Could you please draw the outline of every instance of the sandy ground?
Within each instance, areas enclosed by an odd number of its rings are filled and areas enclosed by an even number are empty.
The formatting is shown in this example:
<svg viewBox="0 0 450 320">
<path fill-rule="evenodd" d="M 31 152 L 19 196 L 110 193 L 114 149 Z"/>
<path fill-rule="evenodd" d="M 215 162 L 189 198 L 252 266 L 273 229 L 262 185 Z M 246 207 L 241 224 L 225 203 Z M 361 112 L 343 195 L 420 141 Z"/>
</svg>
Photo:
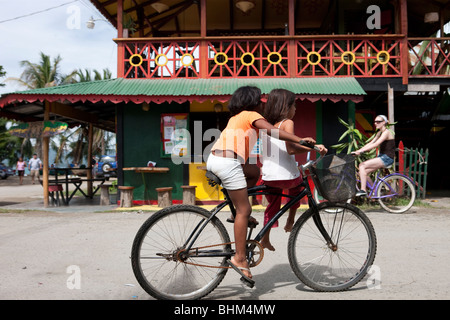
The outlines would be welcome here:
<svg viewBox="0 0 450 320">
<path fill-rule="evenodd" d="M 130 256 L 132 242 L 139 227 L 152 213 L 133 210 L 119 211 L 113 206 L 106 211 L 94 203 L 82 206 L 74 202 L 73 206 L 42 210 L 42 187 L 38 185 L 14 185 L 14 178 L 8 181 L 1 181 L 0 188 L 0 299 L 47 299 L 51 300 L 68 299 L 84 299 L 154 300 L 138 284 L 131 269 Z M 286 252 L 288 235 L 281 227 L 272 231 L 272 242 L 276 248 L 275 252 L 265 251 L 264 261 L 252 271 L 257 287 L 251 291 L 240 286 L 237 273 L 229 271 L 223 282 L 205 300 L 333 300 L 450 299 L 450 276 L 448 269 L 450 254 L 446 244 L 450 242 L 450 200 L 441 192 L 438 197 L 430 197 L 426 200 L 432 207 L 415 207 L 405 214 L 391 214 L 377 209 L 366 212 L 375 227 L 378 243 L 374 274 L 381 282 L 375 288 L 369 289 L 367 278 L 349 291 L 337 293 L 317 293 L 304 286 L 291 271 Z M 71 286 L 74 274 L 79 275 L 79 287 Z M 255 212 L 255 217 L 262 222 L 263 212 Z M 232 236 L 232 225 L 224 223 Z M 285 218 L 281 218 L 280 225 L 284 225 Z M 228 213 L 223 213 L 223 222 Z M 17 210 L 21 206 L 27 210 Z"/>
</svg>

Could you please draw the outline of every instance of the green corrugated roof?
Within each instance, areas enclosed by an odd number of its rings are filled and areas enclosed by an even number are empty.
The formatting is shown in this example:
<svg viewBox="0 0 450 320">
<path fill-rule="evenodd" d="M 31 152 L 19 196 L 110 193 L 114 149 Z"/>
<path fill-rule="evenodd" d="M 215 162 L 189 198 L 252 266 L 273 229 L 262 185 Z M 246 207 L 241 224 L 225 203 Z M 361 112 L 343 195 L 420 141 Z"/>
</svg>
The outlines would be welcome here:
<svg viewBox="0 0 450 320">
<path fill-rule="evenodd" d="M 318 95 L 365 95 L 364 91 L 355 78 L 278 78 L 256 79 L 173 79 L 167 80 L 145 79 L 125 79 L 121 78 L 88 82 L 24 91 L 13 93 L 16 94 L 33 94 L 82 95 L 155 95 L 164 96 L 219 95 L 231 95 L 237 88 L 247 85 L 254 85 L 260 88 L 263 94 L 269 93 L 272 89 L 279 88 L 283 88 L 291 91 L 297 94 Z"/>
<path fill-rule="evenodd" d="M 79 83 L 18 92 L 2 95 L 0 99 L 0 107 L 13 103 L 22 101 L 33 102 L 39 100 L 58 101 L 67 100 L 71 102 L 87 100 L 93 102 L 103 101 L 140 103 L 153 101 L 159 103 L 166 101 L 174 101 L 179 102 L 197 100 L 213 99 L 224 100 L 231 96 L 237 88 L 247 85 L 253 85 L 259 87 L 263 94 L 268 94 L 272 89 L 283 88 L 309 99 L 330 99 L 334 101 L 342 99 L 347 100 L 351 99 L 357 102 L 362 100 L 361 96 L 366 94 L 355 78 L 346 77 L 340 78 L 276 78 L 254 79 L 131 79 L 121 78 Z"/>
</svg>

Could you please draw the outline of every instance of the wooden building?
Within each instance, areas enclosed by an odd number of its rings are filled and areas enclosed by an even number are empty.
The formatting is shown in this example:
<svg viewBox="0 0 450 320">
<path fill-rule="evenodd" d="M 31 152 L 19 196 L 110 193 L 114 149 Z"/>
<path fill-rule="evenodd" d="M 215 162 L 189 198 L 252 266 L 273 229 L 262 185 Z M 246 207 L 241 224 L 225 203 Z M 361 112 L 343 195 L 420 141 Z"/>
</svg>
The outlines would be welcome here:
<svg viewBox="0 0 450 320">
<path fill-rule="evenodd" d="M 380 113 L 388 115 L 391 121 L 397 121 L 397 139 L 420 137 L 420 129 L 415 134 L 404 124 L 420 120 L 419 109 L 408 110 L 409 99 L 431 99 L 435 104 L 450 84 L 450 61 L 449 40 L 443 32 L 445 24 L 450 20 L 450 2 L 442 0 L 427 1 L 423 0 L 248 0 L 91 0 L 102 15 L 117 27 L 117 79 L 34 90 L 3 95 L 0 99 L 0 116 L 29 121 L 41 119 L 46 114 L 74 125 L 85 122 L 117 133 L 118 184 L 135 186 L 134 198 L 137 203 L 155 202 L 157 187 L 173 187 L 174 202 L 182 201 L 182 185 L 197 185 L 197 201 L 218 200 L 220 192 L 208 186 L 204 177 L 203 151 L 212 141 L 207 135 L 208 129 L 223 129 L 228 119 L 227 102 L 234 90 L 243 85 L 257 85 L 265 96 L 274 88 L 287 88 L 297 94 L 296 134 L 303 136 L 315 136 L 318 141 L 328 146 L 336 143 L 343 130 L 336 117 L 356 122 L 358 129 L 370 131 L 373 116 Z M 145 167 L 149 161 L 157 162 L 155 166 L 169 168 L 168 172 L 149 174 L 124 168 Z M 188 160 L 179 165 L 171 156 L 174 152 Z M 179 128 L 187 130 L 189 136 L 171 135 Z M 421 93 L 408 98 L 407 92 Z M 196 142 L 185 148 L 187 140 Z M 437 32 L 444 36 L 436 37 Z"/>
</svg>

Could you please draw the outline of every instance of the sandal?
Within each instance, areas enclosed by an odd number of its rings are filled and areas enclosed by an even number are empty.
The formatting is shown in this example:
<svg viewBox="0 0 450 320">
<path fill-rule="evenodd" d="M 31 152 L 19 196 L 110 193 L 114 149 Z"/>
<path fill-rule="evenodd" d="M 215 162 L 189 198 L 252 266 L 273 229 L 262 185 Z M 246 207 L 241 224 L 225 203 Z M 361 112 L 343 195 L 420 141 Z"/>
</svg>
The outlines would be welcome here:
<svg viewBox="0 0 450 320">
<path fill-rule="evenodd" d="M 229 258 L 227 261 L 227 262 L 237 273 L 241 275 L 240 281 L 244 284 L 250 288 L 253 288 L 255 284 L 255 281 L 250 278 L 243 273 L 242 270 L 250 272 L 250 269 L 248 268 L 243 267 L 239 267 L 233 264 Z"/>
</svg>

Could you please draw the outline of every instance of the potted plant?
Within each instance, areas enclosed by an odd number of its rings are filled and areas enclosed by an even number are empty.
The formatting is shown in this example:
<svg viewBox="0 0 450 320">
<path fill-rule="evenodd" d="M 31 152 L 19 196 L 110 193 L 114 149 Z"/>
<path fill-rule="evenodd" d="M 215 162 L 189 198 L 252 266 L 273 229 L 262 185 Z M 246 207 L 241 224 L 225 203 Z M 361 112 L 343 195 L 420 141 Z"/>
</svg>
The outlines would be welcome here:
<svg viewBox="0 0 450 320">
<path fill-rule="evenodd" d="M 124 14 L 123 19 L 123 36 L 124 38 L 128 38 L 129 37 L 129 33 L 134 34 L 134 33 L 136 30 L 136 24 L 130 15 L 126 14 Z"/>
</svg>

